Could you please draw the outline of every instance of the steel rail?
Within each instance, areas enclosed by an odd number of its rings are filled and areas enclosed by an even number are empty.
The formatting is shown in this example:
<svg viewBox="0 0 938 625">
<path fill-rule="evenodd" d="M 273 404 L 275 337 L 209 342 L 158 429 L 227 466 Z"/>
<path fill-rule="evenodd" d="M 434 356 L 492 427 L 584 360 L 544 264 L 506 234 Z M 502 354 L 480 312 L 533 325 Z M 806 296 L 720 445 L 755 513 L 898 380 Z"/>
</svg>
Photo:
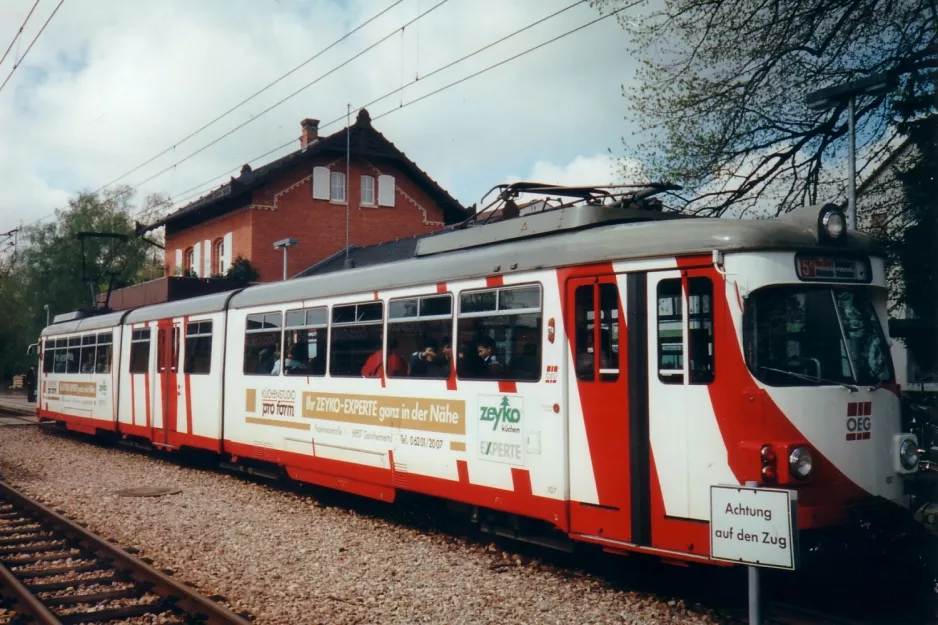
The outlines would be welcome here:
<svg viewBox="0 0 938 625">
<path fill-rule="evenodd" d="M 0 564 L 0 593 L 14 600 L 17 608 L 22 610 L 37 622 L 43 625 L 60 625 L 61 621 L 4 565 Z"/>
<path fill-rule="evenodd" d="M 0 494 L 13 504 L 34 515 L 37 522 L 58 530 L 99 558 L 110 562 L 110 566 L 127 576 L 135 582 L 149 586 L 149 591 L 169 601 L 180 610 L 199 617 L 204 625 L 250 625 L 250 621 L 198 593 L 152 567 L 143 561 L 42 504 L 33 500 L 7 483 L 0 480 Z M 4 566 L 0 564 L 0 581 L 7 590 L 6 594 L 11 595 L 44 625 L 59 625 L 69 617 L 58 618 L 21 582 Z"/>
</svg>

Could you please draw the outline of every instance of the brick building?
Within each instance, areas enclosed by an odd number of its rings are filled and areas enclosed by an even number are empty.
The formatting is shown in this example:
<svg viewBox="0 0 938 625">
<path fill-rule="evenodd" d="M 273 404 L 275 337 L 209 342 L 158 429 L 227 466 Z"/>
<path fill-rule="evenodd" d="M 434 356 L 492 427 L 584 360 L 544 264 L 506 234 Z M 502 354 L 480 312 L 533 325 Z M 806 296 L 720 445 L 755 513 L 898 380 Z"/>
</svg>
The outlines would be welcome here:
<svg viewBox="0 0 938 625">
<path fill-rule="evenodd" d="M 299 242 L 288 250 L 288 276 L 294 275 L 346 248 L 346 219 L 349 223 L 349 245 L 366 246 L 434 231 L 463 220 L 472 214 L 372 126 L 368 112 L 362 109 L 347 135 L 346 129 L 325 137 L 318 137 L 318 120 L 303 119 L 300 149 L 255 170 L 245 164 L 239 176 L 205 196 L 141 230 L 148 231 L 165 225 L 167 276 L 181 275 L 187 270 L 203 278 L 224 273 L 238 255 L 250 261 L 260 274 L 260 282 L 283 279 L 283 252 L 272 247 L 275 241 L 291 237 Z M 346 171 L 346 141 L 350 143 L 350 169 Z"/>
</svg>

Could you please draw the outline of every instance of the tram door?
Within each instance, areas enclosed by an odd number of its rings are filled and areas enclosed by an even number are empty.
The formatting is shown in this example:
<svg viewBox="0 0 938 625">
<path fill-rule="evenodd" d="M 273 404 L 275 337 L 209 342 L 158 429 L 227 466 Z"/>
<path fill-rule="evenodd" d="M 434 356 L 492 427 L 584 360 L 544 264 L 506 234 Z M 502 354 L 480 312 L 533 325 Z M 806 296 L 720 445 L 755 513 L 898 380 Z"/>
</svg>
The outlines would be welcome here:
<svg viewBox="0 0 938 625">
<path fill-rule="evenodd" d="M 648 321 L 648 397 L 652 468 L 656 474 L 664 509 L 656 512 L 664 517 L 709 521 L 709 488 L 710 484 L 735 483 L 735 478 L 727 469 L 725 444 L 719 430 L 709 390 L 715 379 L 715 349 L 719 348 L 715 339 L 715 324 L 725 312 L 725 296 L 712 279 L 710 268 L 691 268 L 649 273 L 647 281 Z"/>
<path fill-rule="evenodd" d="M 628 384 L 628 362 L 625 321 L 621 302 L 624 297 L 625 279 L 618 282 L 615 274 L 583 278 L 572 278 L 566 282 L 566 323 L 573 359 L 573 368 L 569 375 L 570 405 L 579 404 L 582 412 L 589 458 L 578 457 L 578 451 L 573 448 L 570 466 L 571 498 L 571 531 L 626 542 L 633 540 L 630 513 L 631 504 Z M 571 441 L 582 437 L 582 433 L 571 431 Z"/>
<path fill-rule="evenodd" d="M 178 380 L 181 325 L 170 320 L 160 320 L 158 325 L 157 378 L 156 382 L 157 388 L 153 398 L 159 402 L 154 408 L 154 413 L 161 416 L 160 424 L 154 423 L 154 430 L 152 434 L 152 440 L 156 443 L 168 445 L 170 432 L 176 432 L 179 398 L 179 384 Z"/>
</svg>

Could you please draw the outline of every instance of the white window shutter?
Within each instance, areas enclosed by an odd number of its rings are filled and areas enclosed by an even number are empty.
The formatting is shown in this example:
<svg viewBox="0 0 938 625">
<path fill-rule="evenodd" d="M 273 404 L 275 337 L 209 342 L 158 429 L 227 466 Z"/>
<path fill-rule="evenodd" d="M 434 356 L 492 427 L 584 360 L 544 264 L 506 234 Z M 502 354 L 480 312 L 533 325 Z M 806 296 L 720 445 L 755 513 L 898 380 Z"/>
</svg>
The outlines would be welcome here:
<svg viewBox="0 0 938 625">
<path fill-rule="evenodd" d="M 193 263 L 192 269 L 193 273 L 197 276 L 202 276 L 202 269 L 201 242 L 197 241 L 193 247 Z"/>
<path fill-rule="evenodd" d="M 210 240 L 205 240 L 203 248 L 204 252 L 203 264 L 204 270 L 202 275 L 206 278 L 210 278 L 212 274 L 212 259 L 213 255 L 212 250 L 212 245 Z"/>
<path fill-rule="evenodd" d="M 233 234 L 229 232 L 224 235 L 224 257 L 222 261 L 222 266 L 226 273 L 232 264 L 233 254 Z"/>
<path fill-rule="evenodd" d="M 393 207 L 395 204 L 395 180 L 394 176 L 388 175 L 380 175 L 378 178 L 378 205 Z"/>
<path fill-rule="evenodd" d="M 180 249 L 175 249 L 175 257 L 174 274 L 178 276 L 182 275 L 183 271 L 183 251 Z"/>
<path fill-rule="evenodd" d="M 329 168 L 318 166 L 313 169 L 313 199 L 330 200 L 330 173 Z"/>
</svg>

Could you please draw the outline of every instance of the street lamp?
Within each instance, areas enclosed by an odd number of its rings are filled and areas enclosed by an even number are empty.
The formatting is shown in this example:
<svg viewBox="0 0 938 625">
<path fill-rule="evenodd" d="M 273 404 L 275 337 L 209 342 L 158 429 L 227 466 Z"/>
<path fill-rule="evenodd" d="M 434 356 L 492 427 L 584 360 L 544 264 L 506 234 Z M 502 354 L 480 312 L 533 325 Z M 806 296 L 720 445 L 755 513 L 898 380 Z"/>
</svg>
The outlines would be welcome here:
<svg viewBox="0 0 938 625">
<path fill-rule="evenodd" d="M 45 304 L 44 307 L 45 312 L 46 310 L 46 326 L 50 326 L 50 308 L 49 304 Z"/>
<path fill-rule="evenodd" d="M 813 110 L 822 111 L 841 106 L 846 100 L 848 112 L 849 140 L 848 207 L 848 228 L 855 231 L 857 227 L 856 208 L 856 171 L 855 104 L 856 97 L 862 95 L 876 96 L 888 93 L 896 89 L 898 84 L 896 74 L 882 73 L 858 80 L 819 90 L 808 94 L 805 100 L 807 106 Z"/>
<path fill-rule="evenodd" d="M 298 241 L 294 238 L 289 238 L 276 241 L 273 245 L 274 249 L 283 249 L 283 279 L 287 280 L 287 248 L 297 245 Z"/>
</svg>

